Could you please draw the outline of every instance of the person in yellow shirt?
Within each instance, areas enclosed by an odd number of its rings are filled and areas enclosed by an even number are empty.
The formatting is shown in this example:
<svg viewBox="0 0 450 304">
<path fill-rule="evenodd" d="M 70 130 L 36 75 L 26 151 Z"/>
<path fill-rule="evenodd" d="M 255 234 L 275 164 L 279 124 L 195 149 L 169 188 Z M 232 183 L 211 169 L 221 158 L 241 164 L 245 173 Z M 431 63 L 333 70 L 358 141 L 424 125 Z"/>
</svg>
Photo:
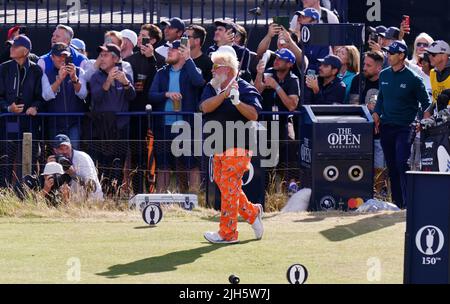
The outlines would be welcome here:
<svg viewBox="0 0 450 304">
<path fill-rule="evenodd" d="M 439 97 L 443 91 L 450 89 L 450 62 L 449 58 L 450 54 L 450 46 L 445 41 L 439 40 L 431 44 L 426 50 L 429 54 L 431 65 L 435 67 L 430 73 L 430 78 L 433 96 L 433 102 L 431 106 L 434 110 L 436 107 L 436 103 Z"/>
</svg>

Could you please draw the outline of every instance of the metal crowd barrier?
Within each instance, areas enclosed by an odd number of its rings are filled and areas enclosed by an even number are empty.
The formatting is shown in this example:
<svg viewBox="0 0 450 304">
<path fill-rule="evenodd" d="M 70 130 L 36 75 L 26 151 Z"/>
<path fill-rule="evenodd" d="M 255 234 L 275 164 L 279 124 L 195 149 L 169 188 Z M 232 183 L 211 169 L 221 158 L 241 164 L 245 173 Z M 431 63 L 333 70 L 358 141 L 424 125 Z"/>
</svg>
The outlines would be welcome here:
<svg viewBox="0 0 450 304">
<path fill-rule="evenodd" d="M 32 152 L 33 172 L 38 174 L 42 171 L 47 158 L 54 153 L 52 147 L 54 136 L 60 133 L 74 134 L 72 128 L 78 129 L 79 140 L 72 139 L 72 145 L 77 149 L 88 153 L 93 159 L 99 172 L 100 179 L 117 178 L 128 186 L 129 193 L 145 193 L 150 191 L 148 177 L 151 167 L 148 154 L 149 148 L 148 131 L 152 130 L 153 137 L 152 154 L 156 161 L 155 176 L 172 172 L 168 188 L 153 190 L 166 191 L 194 191 L 188 182 L 193 171 L 198 169 L 202 188 L 204 185 L 207 174 L 210 155 L 204 155 L 203 148 L 201 156 L 174 158 L 170 155 L 172 140 L 178 135 L 169 135 L 164 119 L 175 116 L 194 125 L 194 119 L 197 119 L 196 124 L 202 126 L 201 114 L 189 112 L 130 112 L 126 113 L 40 113 L 35 117 L 31 118 L 24 115 L 0 114 L 0 186 L 4 187 L 13 184 L 21 177 L 22 144 L 23 132 L 31 132 L 33 136 Z M 286 124 L 284 130 L 290 132 L 292 139 L 286 134 L 281 138 L 273 139 L 269 136 L 268 141 L 279 141 L 279 163 L 274 167 L 264 168 L 266 189 L 273 181 L 274 173 L 278 176 L 278 183 L 294 180 L 298 181 L 299 171 L 299 141 L 291 134 L 298 133 L 298 122 L 296 118 L 299 113 L 277 112 L 260 112 L 259 121 L 281 121 Z M 115 131 L 113 123 L 125 118 L 124 130 Z M 206 135 L 200 131 L 200 137 L 196 138 L 191 137 L 192 142 L 201 141 L 202 148 Z M 105 122 L 103 126 L 101 119 L 114 121 Z M 266 129 L 259 127 L 258 134 Z"/>
</svg>

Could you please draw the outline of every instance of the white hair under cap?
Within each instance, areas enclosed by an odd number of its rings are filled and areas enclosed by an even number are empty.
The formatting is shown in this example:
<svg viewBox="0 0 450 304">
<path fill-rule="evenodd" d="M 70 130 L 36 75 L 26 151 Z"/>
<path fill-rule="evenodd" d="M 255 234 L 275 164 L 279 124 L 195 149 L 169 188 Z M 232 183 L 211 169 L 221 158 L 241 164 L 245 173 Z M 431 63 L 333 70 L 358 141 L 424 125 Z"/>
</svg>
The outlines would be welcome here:
<svg viewBox="0 0 450 304">
<path fill-rule="evenodd" d="M 228 53 L 233 56 L 233 57 L 237 59 L 237 55 L 233 47 L 229 46 L 220 46 L 217 51 L 212 54 L 213 57 L 217 52 L 217 54 L 224 53 Z"/>
</svg>

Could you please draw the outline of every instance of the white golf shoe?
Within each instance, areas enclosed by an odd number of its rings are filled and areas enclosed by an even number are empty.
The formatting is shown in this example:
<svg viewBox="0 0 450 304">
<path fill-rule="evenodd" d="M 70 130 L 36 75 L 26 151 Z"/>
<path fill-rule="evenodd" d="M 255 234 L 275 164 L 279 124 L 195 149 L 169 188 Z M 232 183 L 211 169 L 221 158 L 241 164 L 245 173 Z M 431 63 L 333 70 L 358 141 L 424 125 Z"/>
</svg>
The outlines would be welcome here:
<svg viewBox="0 0 450 304">
<path fill-rule="evenodd" d="M 223 239 L 219 234 L 218 232 L 207 232 L 205 233 L 204 234 L 204 238 L 211 243 L 216 244 L 234 244 L 240 242 L 237 240 L 232 240 L 228 241 Z"/>
<path fill-rule="evenodd" d="M 264 214 L 262 205 L 260 204 L 256 204 L 256 205 L 259 209 L 259 213 L 256 219 L 252 225 L 252 227 L 254 231 L 256 239 L 261 240 L 264 232 L 264 229 L 262 221 L 263 214 Z"/>
</svg>

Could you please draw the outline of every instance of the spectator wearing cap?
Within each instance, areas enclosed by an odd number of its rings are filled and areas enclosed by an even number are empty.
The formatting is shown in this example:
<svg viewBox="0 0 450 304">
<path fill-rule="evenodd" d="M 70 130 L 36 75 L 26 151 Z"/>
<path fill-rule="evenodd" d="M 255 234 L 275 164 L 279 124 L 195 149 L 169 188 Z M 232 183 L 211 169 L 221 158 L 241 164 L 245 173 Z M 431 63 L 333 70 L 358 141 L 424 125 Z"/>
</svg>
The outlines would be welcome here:
<svg viewBox="0 0 450 304">
<path fill-rule="evenodd" d="M 158 47 L 155 51 L 159 54 L 165 58 L 167 58 L 169 48 L 171 43 L 177 40 L 180 40 L 184 32 L 186 27 L 184 21 L 177 17 L 173 17 L 168 21 L 162 21 L 160 26 L 163 26 L 164 40 L 170 44 L 165 44 Z"/>
<path fill-rule="evenodd" d="M 319 68 L 319 77 L 313 76 L 306 76 L 306 86 L 303 100 L 304 104 L 344 104 L 346 88 L 345 85 L 338 76 L 338 74 L 342 66 L 340 58 L 334 55 L 329 55 L 323 59 L 320 59 L 321 64 Z"/>
<path fill-rule="evenodd" d="M 304 47 L 304 51 L 305 55 L 308 59 L 309 64 L 308 65 L 308 69 L 314 71 L 318 74 L 320 63 L 319 59 L 323 59 L 324 58 L 331 53 L 331 48 L 327 46 L 319 46 L 309 45 Z M 303 25 L 311 24 L 315 24 L 319 23 L 320 16 L 318 11 L 313 8 L 307 8 L 301 11 L 295 13 L 299 16 L 298 21 L 301 29 Z M 296 34 L 300 37 L 300 33 L 300 32 Z"/>
<path fill-rule="evenodd" d="M 254 230 L 257 239 L 261 239 L 264 231 L 262 223 L 263 209 L 261 205 L 251 203 L 242 189 L 242 177 L 249 167 L 252 155 L 251 150 L 255 145 L 255 139 L 247 131 L 229 127 L 230 123 L 245 123 L 258 120 L 259 113 L 262 109 L 261 104 L 261 96 L 255 88 L 243 79 L 237 78 L 239 71 L 239 63 L 235 54 L 229 51 L 222 51 L 222 48 L 229 48 L 229 46 L 222 46 L 218 51 L 212 54 L 213 68 L 213 80 L 205 86 L 201 100 L 200 109 L 204 114 L 205 123 L 211 122 L 221 125 L 223 132 L 221 143 L 215 142 L 216 146 L 212 147 L 214 180 L 221 192 L 221 211 L 219 232 L 208 232 L 203 235 L 209 242 L 225 244 L 230 243 L 236 243 L 238 239 L 237 223 L 238 213 L 250 224 Z M 229 95 L 233 89 L 238 91 L 238 94 Z M 225 139 L 234 137 L 234 141 Z M 237 131 L 239 136 L 234 136 Z"/>
<path fill-rule="evenodd" d="M 141 27 L 137 40 L 138 51 L 124 60 L 130 63 L 132 67 L 135 81 L 136 99 L 130 103 L 130 112 L 142 112 L 146 111 L 146 105 L 150 103 L 148 99 L 148 94 L 150 87 L 158 69 L 162 68 L 165 64 L 165 58 L 154 51 L 155 47 L 162 39 L 162 32 L 156 25 L 150 24 L 144 24 Z M 146 140 L 148 125 L 147 117 L 131 117 L 130 126 L 130 140 L 134 143 L 130 146 L 131 154 L 131 168 L 145 168 L 147 164 Z M 133 189 L 134 193 L 143 193 L 143 179 L 144 170 L 138 170 L 133 176 Z"/>
<path fill-rule="evenodd" d="M 213 23 L 216 27 L 213 40 L 214 40 L 215 44 L 209 47 L 206 54 L 209 56 L 213 53 L 217 51 L 221 46 L 232 46 L 235 51 L 237 55 L 238 60 L 240 64 L 240 76 L 247 81 L 251 82 L 251 75 L 249 71 L 250 61 L 250 51 L 248 48 L 235 44 L 234 41 L 238 31 L 237 30 L 236 24 L 229 20 L 225 19 L 221 20 L 217 20 Z"/>
<path fill-rule="evenodd" d="M 316 10 L 319 14 L 320 15 L 320 19 L 319 23 L 325 23 L 334 24 L 339 23 L 339 20 L 335 12 L 333 12 L 330 10 L 326 8 L 321 6 L 320 0 L 303 0 L 303 7 L 306 8 L 312 8 Z"/>
<path fill-rule="evenodd" d="M 348 104 L 350 99 L 350 91 L 352 82 L 354 78 L 360 71 L 360 58 L 361 56 L 359 50 L 354 46 L 344 46 L 337 49 L 336 55 L 341 59 L 342 65 L 340 72 L 338 76 L 346 86 L 346 90 L 345 99 L 344 103 Z"/>
<path fill-rule="evenodd" d="M 269 25 L 268 31 L 266 35 L 261 41 L 258 46 L 257 51 L 257 57 L 260 62 L 262 59 L 265 64 L 265 69 L 272 67 L 276 58 L 275 52 L 269 49 L 273 38 L 277 36 L 277 50 L 288 49 L 293 52 L 296 58 L 296 64 L 293 66 L 292 71 L 294 74 L 300 78 L 301 74 L 301 64 L 303 59 L 305 59 L 305 69 L 308 65 L 308 57 L 303 58 L 303 52 L 297 44 L 297 36 L 286 29 L 284 29 L 278 24 L 273 23 Z"/>
<path fill-rule="evenodd" d="M 7 40 L 5 44 L 5 47 L 0 55 L 0 64 L 10 60 L 12 59 L 10 56 L 10 49 L 12 45 L 14 40 L 17 36 L 22 35 L 26 36 L 26 27 L 24 26 L 15 26 L 11 28 L 10 28 L 7 33 Z M 37 63 L 39 59 L 39 57 L 35 54 L 31 52 L 30 52 L 28 57 L 31 62 Z"/>
<path fill-rule="evenodd" d="M 430 78 L 432 90 L 433 100 L 433 109 L 434 107 L 439 97 L 443 91 L 450 89 L 450 48 L 449 44 L 442 40 L 439 40 L 432 43 L 429 48 L 426 49 L 426 51 L 429 55 L 430 61 L 432 66 L 434 66 L 430 73 Z"/>
<path fill-rule="evenodd" d="M 46 70 L 42 78 L 42 94 L 45 101 L 44 106 L 46 112 L 51 113 L 79 113 L 86 112 L 87 109 L 84 101 L 87 95 L 87 87 L 84 76 L 84 71 L 80 68 L 75 66 L 71 61 L 71 54 L 69 46 L 63 43 L 56 43 L 52 46 L 51 55 L 54 69 L 50 70 Z M 47 126 L 48 138 L 52 139 L 59 133 L 69 134 L 73 141 L 75 148 L 78 148 L 81 137 L 81 117 L 50 117 Z"/>
<path fill-rule="evenodd" d="M 109 139 L 116 140 L 117 153 L 111 153 L 111 151 L 102 150 L 96 157 L 100 165 L 100 174 L 104 179 L 104 185 L 107 189 L 103 192 L 110 194 L 118 193 L 122 182 L 122 171 L 127 153 L 128 147 L 124 147 L 118 146 L 118 143 L 128 140 L 130 118 L 126 116 L 118 117 L 114 116 L 112 117 L 106 113 L 129 112 L 130 104 L 136 97 L 136 93 L 133 85 L 131 76 L 121 69 L 121 49 L 116 45 L 112 43 L 97 47 L 100 54 L 99 65 L 100 69 L 93 74 L 90 82 L 92 110 L 97 115 L 96 125 L 93 126 L 100 135 L 100 139 L 104 139 L 104 134 L 110 134 Z"/>
<path fill-rule="evenodd" d="M 72 40 L 74 36 L 74 31 L 70 26 L 59 24 L 61 25 L 57 25 L 52 35 L 51 42 L 51 47 L 56 43 L 63 43 L 70 46 Z M 73 64 L 77 67 L 79 67 L 85 71 L 86 71 L 89 65 L 88 58 L 82 54 L 78 52 L 72 47 L 70 47 L 70 51 Z M 50 71 L 54 68 L 52 59 L 51 58 L 51 51 L 44 55 L 39 59 L 38 64 L 45 73 L 48 69 Z"/>
<path fill-rule="evenodd" d="M 0 178 L 2 185 L 6 180 L 10 181 L 14 162 L 22 163 L 16 157 L 19 150 L 19 142 L 24 132 L 31 132 L 33 135 L 33 139 L 40 139 L 40 134 L 38 133 L 39 123 L 34 117 L 40 110 L 43 102 L 41 81 L 42 75 L 42 70 L 34 63 L 30 61 L 28 56 L 32 48 L 32 44 L 28 37 L 20 35 L 14 39 L 10 51 L 10 55 L 12 59 L 0 65 L 0 105 L 1 113 L 11 113 L 17 115 L 0 120 L 1 135 L 1 139 L 14 141 L 6 146 L 6 142 L 2 141 L 0 155 L 2 155 L 0 162 L 8 165 L 0 171 L 6 174 Z M 20 164 L 17 169 L 16 176 L 22 176 Z M 33 158 L 37 158 L 37 151 L 34 151 Z M 34 144 L 32 148 L 38 148 Z"/>
<path fill-rule="evenodd" d="M 121 33 L 117 31 L 107 31 L 104 36 L 104 46 L 108 44 L 114 44 L 121 49 L 123 42 L 123 38 Z M 101 62 L 100 55 L 95 59 L 88 60 L 88 63 L 85 68 L 85 76 L 86 82 L 90 82 L 92 75 L 99 70 L 100 64 Z M 131 75 L 131 80 L 134 85 L 133 71 L 130 63 L 126 61 L 121 60 L 122 68 L 125 73 Z"/>
<path fill-rule="evenodd" d="M 400 208 L 406 207 L 406 173 L 409 169 L 407 162 L 410 156 L 412 143 L 409 138 L 410 130 L 410 124 L 414 121 L 419 110 L 419 103 L 424 111 L 430 104 L 430 100 L 424 84 L 422 78 L 406 66 L 405 62 L 407 58 L 408 48 L 402 41 L 396 41 L 384 49 L 387 53 L 390 67 L 382 71 L 379 78 L 380 84 L 380 88 L 373 117 L 375 125 L 375 132 L 380 134 L 380 138 L 391 182 L 392 198 L 395 204 Z M 430 118 L 430 113 L 425 111 L 424 118 Z"/>
<path fill-rule="evenodd" d="M 204 44 L 207 34 L 206 29 L 199 25 L 189 25 L 186 30 L 185 33 L 189 40 L 190 46 L 191 56 L 195 64 L 202 72 L 203 77 L 205 81 L 205 84 L 209 82 L 212 78 L 212 62 L 209 56 L 202 52 L 202 48 Z"/>
<path fill-rule="evenodd" d="M 138 38 L 136 33 L 134 31 L 127 29 L 125 29 L 120 32 L 123 40 L 121 48 L 122 52 L 121 53 L 122 58 L 125 59 L 130 56 L 133 55 L 133 51 L 136 46 L 137 46 L 137 42 Z"/>
<path fill-rule="evenodd" d="M 86 45 L 84 41 L 78 38 L 74 38 L 71 40 L 71 44 L 70 46 L 76 50 L 76 51 L 85 56 L 88 57 L 88 54 L 86 49 Z"/>
<path fill-rule="evenodd" d="M 154 111 L 175 112 L 180 111 L 193 112 L 197 109 L 199 100 L 199 88 L 203 87 L 205 83 L 200 69 L 197 68 L 191 57 L 189 41 L 186 47 L 181 45 L 180 40 L 176 40 L 171 44 L 166 61 L 167 65 L 158 71 L 154 79 L 148 95 Z M 181 159 L 175 157 L 170 151 L 170 142 L 177 136 L 171 130 L 173 125 L 182 118 L 181 116 L 165 115 L 160 122 L 159 118 L 154 124 L 161 127 L 154 130 L 156 140 L 162 140 L 169 144 L 164 146 L 158 145 L 156 149 L 156 162 L 159 170 L 175 170 Z M 200 177 L 197 163 L 195 159 L 191 158 L 183 158 L 184 162 L 190 170 L 190 188 L 197 190 L 200 185 Z M 157 175 L 157 192 L 166 191 L 170 181 L 170 172 L 159 172 Z M 184 120 L 192 124 L 192 116 L 186 116 Z"/>
<path fill-rule="evenodd" d="M 257 66 L 258 73 L 255 82 L 255 86 L 262 96 L 262 107 L 263 111 L 274 112 L 293 112 L 297 110 L 300 94 L 299 79 L 292 71 L 296 61 L 294 53 L 288 49 L 281 49 L 275 53 L 277 57 L 274 62 L 273 67 L 266 70 L 263 61 Z M 290 158 L 288 153 L 294 151 L 293 147 L 288 146 L 289 137 L 288 134 L 288 124 L 289 120 L 287 115 L 273 115 L 266 121 L 273 120 L 277 120 L 280 124 L 278 138 L 280 147 L 279 156 L 279 166 L 286 166 Z M 268 133 L 270 137 L 272 135 L 269 124 Z"/>
<path fill-rule="evenodd" d="M 103 200 L 103 194 L 100 182 L 99 183 L 98 173 L 93 160 L 87 153 L 78 150 L 73 147 L 73 143 L 69 136 L 62 134 L 57 134 L 52 141 L 53 155 L 49 156 L 46 163 L 58 162 L 58 157 L 64 156 L 63 157 L 70 161 L 71 165 L 64 173 L 69 175 L 71 178 L 71 183 L 69 184 L 72 193 L 80 193 L 81 189 L 86 194 L 88 199 L 99 200 Z"/>
</svg>

